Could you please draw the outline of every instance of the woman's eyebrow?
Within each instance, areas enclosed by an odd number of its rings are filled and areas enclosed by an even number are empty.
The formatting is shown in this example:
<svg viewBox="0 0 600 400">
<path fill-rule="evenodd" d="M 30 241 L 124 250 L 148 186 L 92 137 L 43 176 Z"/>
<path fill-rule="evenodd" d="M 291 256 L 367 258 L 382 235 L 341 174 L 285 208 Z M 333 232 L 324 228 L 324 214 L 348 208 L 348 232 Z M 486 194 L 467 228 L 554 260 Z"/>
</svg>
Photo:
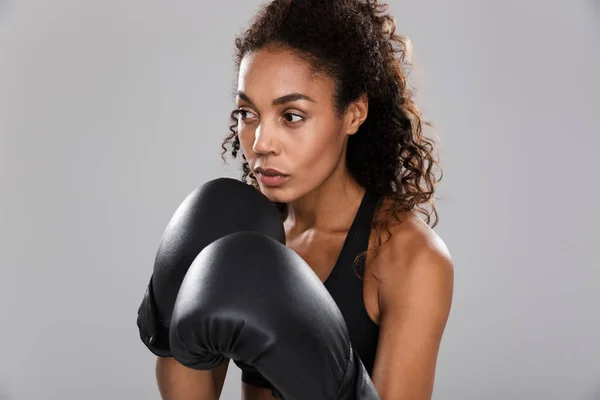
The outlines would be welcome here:
<svg viewBox="0 0 600 400">
<path fill-rule="evenodd" d="M 313 99 L 308 96 L 298 93 L 293 93 L 291 94 L 285 95 L 273 100 L 272 104 L 275 106 L 282 105 L 291 102 L 301 100 L 306 100 L 315 103 Z M 248 96 L 242 91 L 238 91 L 236 95 L 243 100 L 253 105 L 253 103 L 249 96 Z"/>
</svg>

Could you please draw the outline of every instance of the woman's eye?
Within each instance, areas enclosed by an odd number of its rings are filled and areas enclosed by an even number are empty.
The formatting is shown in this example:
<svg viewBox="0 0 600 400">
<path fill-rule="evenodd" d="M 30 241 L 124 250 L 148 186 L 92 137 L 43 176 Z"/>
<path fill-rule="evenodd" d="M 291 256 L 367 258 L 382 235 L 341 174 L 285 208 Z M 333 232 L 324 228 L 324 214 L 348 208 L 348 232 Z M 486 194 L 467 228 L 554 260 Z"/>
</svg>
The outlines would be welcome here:
<svg viewBox="0 0 600 400">
<path fill-rule="evenodd" d="M 303 118 L 302 116 L 296 114 L 290 113 L 286 113 L 284 117 L 285 118 L 287 122 L 294 123 L 300 122 Z"/>
<path fill-rule="evenodd" d="M 253 113 L 247 110 L 241 109 L 237 109 L 238 119 L 242 119 L 243 120 L 253 117 L 254 115 Z"/>
</svg>

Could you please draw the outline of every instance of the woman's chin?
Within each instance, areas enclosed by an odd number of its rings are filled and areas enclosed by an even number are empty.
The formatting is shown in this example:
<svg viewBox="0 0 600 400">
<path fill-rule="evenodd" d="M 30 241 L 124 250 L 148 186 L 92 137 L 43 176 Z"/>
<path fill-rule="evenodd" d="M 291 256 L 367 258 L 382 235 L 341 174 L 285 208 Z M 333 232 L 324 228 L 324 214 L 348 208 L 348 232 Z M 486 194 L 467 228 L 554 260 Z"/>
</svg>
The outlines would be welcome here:
<svg viewBox="0 0 600 400">
<path fill-rule="evenodd" d="M 260 190 L 263 195 L 268 198 L 271 202 L 284 203 L 289 202 L 289 194 L 286 195 L 286 191 L 282 188 L 274 187 L 270 187 L 259 185 Z"/>
</svg>

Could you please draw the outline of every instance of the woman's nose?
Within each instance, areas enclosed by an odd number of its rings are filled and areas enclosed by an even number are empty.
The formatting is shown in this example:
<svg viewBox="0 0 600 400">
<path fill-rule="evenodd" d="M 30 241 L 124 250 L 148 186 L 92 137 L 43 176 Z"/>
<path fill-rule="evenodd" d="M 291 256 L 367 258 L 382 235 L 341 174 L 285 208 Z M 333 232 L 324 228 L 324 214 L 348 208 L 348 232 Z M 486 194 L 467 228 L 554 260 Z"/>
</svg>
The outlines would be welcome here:
<svg viewBox="0 0 600 400">
<path fill-rule="evenodd" d="M 259 154 L 277 153 L 277 145 L 275 129 L 266 127 L 262 122 L 257 128 L 255 132 L 255 138 L 253 146 L 253 151 Z"/>
</svg>

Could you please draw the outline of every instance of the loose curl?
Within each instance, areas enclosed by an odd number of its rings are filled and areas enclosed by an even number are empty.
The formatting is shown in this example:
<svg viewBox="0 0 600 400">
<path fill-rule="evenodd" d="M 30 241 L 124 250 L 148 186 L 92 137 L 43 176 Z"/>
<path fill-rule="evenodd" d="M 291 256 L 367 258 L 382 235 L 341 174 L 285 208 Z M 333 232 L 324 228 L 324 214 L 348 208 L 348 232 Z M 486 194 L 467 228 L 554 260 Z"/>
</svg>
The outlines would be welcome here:
<svg viewBox="0 0 600 400">
<path fill-rule="evenodd" d="M 372 226 L 376 231 L 385 230 L 387 238 L 383 242 L 379 234 L 376 247 L 360 254 L 355 261 L 384 245 L 391 238 L 390 221 L 400 222 L 402 213 L 413 211 L 422 214 L 426 223 L 433 228 L 438 224 L 438 215 L 434 202 L 434 189 L 443 176 L 437 158 L 437 148 L 434 142 L 423 135 L 423 125 L 432 126 L 423 120 L 414 99 L 414 94 L 407 81 L 411 65 L 409 60 L 410 46 L 408 39 L 397 34 L 395 21 L 388 11 L 388 5 L 375 0 L 275 0 L 261 8 L 252 21 L 251 27 L 235 39 L 235 65 L 238 73 L 242 58 L 248 53 L 269 45 L 293 50 L 311 65 L 314 72 L 324 74 L 332 79 L 335 85 L 334 102 L 337 114 L 341 116 L 351 102 L 366 94 L 369 102 L 369 114 L 355 135 L 349 136 L 346 163 L 350 173 L 362 187 L 381 198 Z M 237 109 L 231 113 L 230 135 L 222 142 L 222 159 L 229 150 L 234 159 L 240 154 L 240 142 L 237 133 Z M 242 152 L 242 180 L 258 188 L 258 184 Z M 281 213 L 285 213 L 285 204 L 275 203 Z"/>
</svg>

